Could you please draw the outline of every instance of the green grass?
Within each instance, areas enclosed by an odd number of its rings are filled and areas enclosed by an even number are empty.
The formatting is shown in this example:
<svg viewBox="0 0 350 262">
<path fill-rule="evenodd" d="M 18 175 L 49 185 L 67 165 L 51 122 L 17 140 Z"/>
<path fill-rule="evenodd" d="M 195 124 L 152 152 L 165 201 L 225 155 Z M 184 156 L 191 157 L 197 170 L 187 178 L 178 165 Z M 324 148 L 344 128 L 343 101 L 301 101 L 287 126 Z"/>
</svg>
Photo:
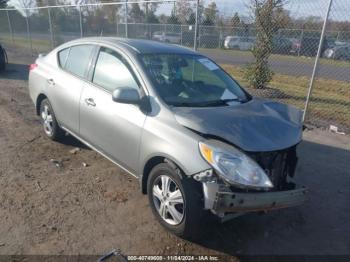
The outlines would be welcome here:
<svg viewBox="0 0 350 262">
<path fill-rule="evenodd" d="M 350 128 L 350 83 L 341 81 L 317 78 L 314 83 L 313 91 L 311 101 L 309 108 L 309 119 L 316 119 L 325 121 L 345 127 Z M 250 88 L 244 78 L 244 68 L 230 65 L 221 65 L 225 70 L 236 79 L 253 95 L 265 96 L 279 101 L 284 103 L 293 105 L 303 109 L 305 104 L 310 78 L 305 76 L 291 76 L 279 74 L 274 74 L 272 81 L 269 83 L 269 87 L 273 89 L 275 96 L 270 96 L 270 93 Z"/>
<path fill-rule="evenodd" d="M 14 37 L 12 42 L 12 40 L 11 36 L 5 37 L 1 36 L 3 37 L 0 37 L 0 41 L 6 45 L 15 47 L 20 48 L 25 48 L 29 50 L 30 50 L 30 41 L 25 37 Z M 42 52 L 46 52 L 50 50 L 51 50 L 51 44 L 49 40 L 37 39 L 32 39 L 32 43 L 33 51 L 38 53 Z"/>
</svg>

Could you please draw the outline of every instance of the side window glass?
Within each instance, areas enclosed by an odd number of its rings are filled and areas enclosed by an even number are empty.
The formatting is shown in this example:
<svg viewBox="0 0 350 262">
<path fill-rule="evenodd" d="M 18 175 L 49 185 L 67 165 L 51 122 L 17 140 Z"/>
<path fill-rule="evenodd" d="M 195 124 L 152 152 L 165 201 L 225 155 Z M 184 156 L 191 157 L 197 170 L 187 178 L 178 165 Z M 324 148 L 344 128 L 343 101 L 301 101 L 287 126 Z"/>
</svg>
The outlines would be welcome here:
<svg viewBox="0 0 350 262">
<path fill-rule="evenodd" d="M 96 64 L 93 79 L 93 83 L 94 83 L 112 92 L 115 88 L 120 87 L 129 87 L 133 88 L 138 89 L 139 87 L 123 58 L 119 54 L 112 50 L 105 48 L 101 48 Z"/>
<path fill-rule="evenodd" d="M 65 68 L 67 60 L 69 53 L 70 48 L 67 48 L 63 50 L 58 53 L 58 60 L 60 67 Z"/>
<path fill-rule="evenodd" d="M 77 46 L 74 46 L 70 48 L 70 50 L 67 61 L 65 65 L 64 69 L 78 76 L 83 77 L 85 76 L 85 74 L 89 61 L 90 61 L 91 53 L 94 47 L 91 45 L 81 45 Z"/>
</svg>

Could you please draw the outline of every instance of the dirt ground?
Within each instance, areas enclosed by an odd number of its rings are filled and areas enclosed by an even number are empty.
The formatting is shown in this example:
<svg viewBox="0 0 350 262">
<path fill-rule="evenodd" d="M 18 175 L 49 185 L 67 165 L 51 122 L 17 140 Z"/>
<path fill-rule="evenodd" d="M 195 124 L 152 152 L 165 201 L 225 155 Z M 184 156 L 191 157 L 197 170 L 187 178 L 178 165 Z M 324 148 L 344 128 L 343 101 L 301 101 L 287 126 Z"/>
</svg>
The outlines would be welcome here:
<svg viewBox="0 0 350 262">
<path fill-rule="evenodd" d="M 264 215 L 252 214 L 244 216 L 223 224 L 208 224 L 201 241 L 196 243 L 185 241 L 166 232 L 154 219 L 150 210 L 147 197 L 141 194 L 137 180 L 126 174 L 107 160 L 69 136 L 63 143 L 56 143 L 45 138 L 27 91 L 27 65 L 34 59 L 18 52 L 10 54 L 10 62 L 7 72 L 0 74 L 0 254 L 103 254 L 117 247 L 126 255 L 143 254 L 210 254 L 245 255 L 265 254 L 280 255 L 290 254 L 295 255 L 350 254 L 350 137 L 317 130 L 304 132 L 304 140 L 299 148 L 300 161 L 297 171 L 296 182 L 310 187 L 310 199 L 304 206 L 272 212 Z M 69 152 L 76 147 L 80 150 L 74 153 Z"/>
</svg>

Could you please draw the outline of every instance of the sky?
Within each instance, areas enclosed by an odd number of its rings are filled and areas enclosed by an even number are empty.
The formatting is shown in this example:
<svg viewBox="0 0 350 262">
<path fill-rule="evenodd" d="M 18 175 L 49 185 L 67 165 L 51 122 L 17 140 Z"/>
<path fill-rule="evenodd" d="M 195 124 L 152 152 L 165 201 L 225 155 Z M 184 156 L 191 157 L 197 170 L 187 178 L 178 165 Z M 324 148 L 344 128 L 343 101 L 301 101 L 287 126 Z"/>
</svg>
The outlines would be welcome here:
<svg viewBox="0 0 350 262">
<path fill-rule="evenodd" d="M 329 2 L 329 0 L 286 0 L 285 8 L 289 10 L 292 17 L 297 18 L 310 16 L 323 17 L 325 16 Z M 205 5 L 206 5 L 213 1 L 216 3 L 221 15 L 223 15 L 226 17 L 232 17 L 235 12 L 239 13 L 242 16 L 249 18 L 251 14 L 250 13 L 249 6 L 250 0 L 204 0 Z M 339 21 L 350 21 L 350 0 L 332 0 L 332 7 L 329 16 L 331 19 Z M 171 11 L 172 5 L 170 4 L 164 4 L 160 11 L 163 11 L 167 13 Z"/>
<path fill-rule="evenodd" d="M 289 10 L 292 17 L 296 17 L 317 16 L 324 17 L 330 0 L 286 0 L 285 8 Z M 236 12 L 244 14 L 248 14 L 249 11 L 247 6 L 250 2 L 250 0 L 215 0 L 218 6 L 221 13 L 228 16 L 232 16 L 233 13 Z M 332 7 L 330 13 L 330 18 L 337 20 L 350 20 L 350 0 L 333 0 Z M 210 2 L 210 0 L 206 0 L 206 3 Z"/>
<path fill-rule="evenodd" d="M 295 18 L 311 16 L 324 17 L 325 13 L 326 13 L 328 4 L 330 0 L 285 0 L 286 2 L 285 8 L 289 10 L 291 16 Z M 209 2 L 215 1 L 217 5 L 221 15 L 224 15 L 226 17 L 231 17 L 237 11 L 241 16 L 248 17 L 250 16 L 249 8 L 248 6 L 251 0 L 204 0 L 206 6 Z M 332 0 L 333 2 L 332 7 L 330 13 L 330 18 L 334 20 L 341 21 L 350 21 L 350 0 Z M 161 5 L 159 12 L 169 13 L 172 8 L 172 4 L 168 3 L 165 3 Z M 8 2 L 14 5 L 14 6 L 18 6 L 18 2 L 26 2 L 31 0 L 11 0 Z M 67 0 L 67 2 L 71 2 L 73 0 Z"/>
</svg>

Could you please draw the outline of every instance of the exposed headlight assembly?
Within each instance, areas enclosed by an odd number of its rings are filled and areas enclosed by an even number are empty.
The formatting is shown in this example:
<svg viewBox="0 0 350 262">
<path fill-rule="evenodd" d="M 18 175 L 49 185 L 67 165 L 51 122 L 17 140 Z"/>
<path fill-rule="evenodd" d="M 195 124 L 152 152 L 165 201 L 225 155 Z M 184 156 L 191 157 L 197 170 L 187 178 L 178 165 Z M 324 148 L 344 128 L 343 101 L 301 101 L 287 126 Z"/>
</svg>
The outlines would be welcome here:
<svg viewBox="0 0 350 262">
<path fill-rule="evenodd" d="M 200 152 L 202 156 L 216 171 L 220 177 L 230 184 L 235 185 L 242 187 L 259 188 L 272 188 L 273 185 L 268 177 L 261 167 L 254 161 L 246 155 L 240 151 L 234 148 L 232 150 L 228 151 L 206 144 L 202 142 L 199 142 L 199 146 Z"/>
</svg>

